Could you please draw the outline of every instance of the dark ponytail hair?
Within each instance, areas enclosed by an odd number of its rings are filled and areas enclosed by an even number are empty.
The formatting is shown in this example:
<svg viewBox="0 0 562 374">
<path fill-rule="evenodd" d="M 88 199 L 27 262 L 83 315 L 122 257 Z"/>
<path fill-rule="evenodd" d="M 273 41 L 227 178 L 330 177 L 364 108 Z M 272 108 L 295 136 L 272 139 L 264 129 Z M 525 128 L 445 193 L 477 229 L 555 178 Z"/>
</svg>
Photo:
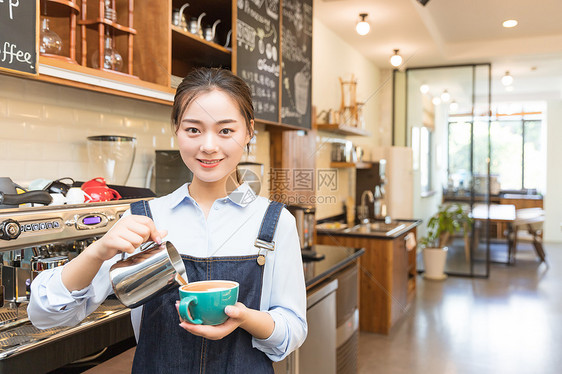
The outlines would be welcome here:
<svg viewBox="0 0 562 374">
<path fill-rule="evenodd" d="M 252 102 L 250 89 L 246 83 L 240 78 L 228 70 L 216 68 L 197 68 L 191 72 L 185 77 L 177 88 L 172 109 L 171 122 L 173 133 L 177 132 L 186 109 L 196 97 L 202 94 L 210 92 L 214 90 L 219 90 L 227 94 L 239 105 L 240 112 L 245 120 L 247 129 L 251 138 L 254 135 L 251 122 L 254 118 L 254 110 Z"/>
</svg>

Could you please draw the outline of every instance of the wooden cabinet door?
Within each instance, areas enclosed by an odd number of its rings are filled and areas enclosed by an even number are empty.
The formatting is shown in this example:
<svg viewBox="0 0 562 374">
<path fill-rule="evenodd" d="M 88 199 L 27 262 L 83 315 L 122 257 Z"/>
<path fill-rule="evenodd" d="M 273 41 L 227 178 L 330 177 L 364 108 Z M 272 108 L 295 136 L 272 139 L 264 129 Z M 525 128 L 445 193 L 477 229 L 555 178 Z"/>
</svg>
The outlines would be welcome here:
<svg viewBox="0 0 562 374">
<path fill-rule="evenodd" d="M 404 240 L 405 234 L 393 240 L 393 261 L 392 259 L 393 267 L 392 296 L 391 319 L 392 324 L 402 316 L 406 312 L 408 305 L 408 253 L 406 249 Z"/>
</svg>

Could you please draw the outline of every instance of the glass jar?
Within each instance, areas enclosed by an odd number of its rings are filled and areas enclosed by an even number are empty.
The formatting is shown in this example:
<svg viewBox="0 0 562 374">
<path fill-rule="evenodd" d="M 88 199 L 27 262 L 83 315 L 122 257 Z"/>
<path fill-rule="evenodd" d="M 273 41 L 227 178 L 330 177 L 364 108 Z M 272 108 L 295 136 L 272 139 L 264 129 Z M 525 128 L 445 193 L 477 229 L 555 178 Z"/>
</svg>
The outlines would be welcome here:
<svg viewBox="0 0 562 374">
<path fill-rule="evenodd" d="M 62 41 L 59 35 L 53 31 L 49 29 L 49 18 L 42 18 L 41 28 L 40 35 L 40 53 L 45 54 L 60 54 L 62 47 Z"/>
<path fill-rule="evenodd" d="M 117 71 L 121 71 L 123 65 L 123 61 L 122 57 L 114 48 L 113 38 L 108 35 L 105 36 L 104 51 L 104 64 L 103 68 Z M 95 69 L 99 68 L 99 51 L 96 50 L 92 56 L 92 65 Z"/>
</svg>

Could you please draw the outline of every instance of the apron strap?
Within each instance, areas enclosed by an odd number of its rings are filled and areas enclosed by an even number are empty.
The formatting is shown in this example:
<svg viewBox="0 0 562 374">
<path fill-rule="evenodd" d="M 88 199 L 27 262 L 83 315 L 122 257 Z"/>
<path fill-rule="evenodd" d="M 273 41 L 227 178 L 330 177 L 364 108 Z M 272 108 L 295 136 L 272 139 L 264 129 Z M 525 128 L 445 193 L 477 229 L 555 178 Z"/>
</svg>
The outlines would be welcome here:
<svg viewBox="0 0 562 374">
<path fill-rule="evenodd" d="M 273 251 L 275 248 L 275 243 L 273 239 L 276 229 L 281 212 L 285 205 L 281 203 L 275 201 L 271 201 L 263 218 L 258 236 L 255 242 L 255 247 L 271 250 Z"/>
<path fill-rule="evenodd" d="M 135 215 L 139 215 L 146 216 L 152 219 L 153 219 L 149 205 L 148 201 L 144 200 L 139 200 L 141 201 L 137 201 L 130 204 L 131 214 Z"/>
</svg>

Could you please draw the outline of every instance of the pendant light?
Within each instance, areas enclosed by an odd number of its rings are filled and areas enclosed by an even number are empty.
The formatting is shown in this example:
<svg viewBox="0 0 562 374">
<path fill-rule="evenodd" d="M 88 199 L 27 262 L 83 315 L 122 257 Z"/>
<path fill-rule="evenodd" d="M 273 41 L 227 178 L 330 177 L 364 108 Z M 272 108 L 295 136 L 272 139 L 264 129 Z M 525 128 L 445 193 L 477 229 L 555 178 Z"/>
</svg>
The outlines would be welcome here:
<svg viewBox="0 0 562 374">
<path fill-rule="evenodd" d="M 506 71 L 504 76 L 501 79 L 501 83 L 505 86 L 510 86 L 513 82 L 514 79 L 513 78 L 510 74 L 509 71 Z"/>
<path fill-rule="evenodd" d="M 441 95 L 441 101 L 443 102 L 447 102 L 449 101 L 451 97 L 447 90 L 445 89 Z"/>
<path fill-rule="evenodd" d="M 397 67 L 401 65 L 403 60 L 403 58 L 398 54 L 399 50 L 400 49 L 394 49 L 394 53 L 390 58 L 390 62 L 392 66 Z"/>
<path fill-rule="evenodd" d="M 369 33 L 370 29 L 370 24 L 364 19 L 369 15 L 366 13 L 362 13 L 358 15 L 361 19 L 356 25 L 356 31 L 358 34 L 363 36 Z"/>
<path fill-rule="evenodd" d="M 420 87 L 420 92 L 423 94 L 427 94 L 429 91 L 429 86 L 426 84 L 422 84 Z"/>
<path fill-rule="evenodd" d="M 453 100 L 450 104 L 449 106 L 450 112 L 455 113 L 456 113 L 459 107 L 459 104 L 455 101 Z"/>
</svg>

